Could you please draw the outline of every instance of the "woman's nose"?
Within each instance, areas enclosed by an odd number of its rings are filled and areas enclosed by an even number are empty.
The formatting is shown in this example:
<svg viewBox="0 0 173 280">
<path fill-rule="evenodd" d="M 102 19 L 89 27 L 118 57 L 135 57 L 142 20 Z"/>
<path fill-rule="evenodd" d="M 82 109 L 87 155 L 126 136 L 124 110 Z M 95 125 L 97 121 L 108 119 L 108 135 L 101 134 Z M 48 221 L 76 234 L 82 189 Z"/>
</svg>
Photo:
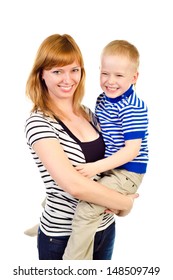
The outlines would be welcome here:
<svg viewBox="0 0 173 280">
<path fill-rule="evenodd" d="M 69 83 L 71 81 L 71 77 L 69 73 L 64 73 L 63 77 L 63 81 L 66 83 Z"/>
</svg>

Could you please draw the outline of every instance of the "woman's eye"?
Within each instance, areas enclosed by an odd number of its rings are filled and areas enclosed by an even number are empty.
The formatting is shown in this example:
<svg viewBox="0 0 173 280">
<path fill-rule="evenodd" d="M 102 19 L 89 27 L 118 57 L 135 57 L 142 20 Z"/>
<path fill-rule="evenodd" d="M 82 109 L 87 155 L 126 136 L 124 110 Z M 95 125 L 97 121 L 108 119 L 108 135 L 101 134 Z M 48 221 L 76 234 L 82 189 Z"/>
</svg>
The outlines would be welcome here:
<svg viewBox="0 0 173 280">
<path fill-rule="evenodd" d="M 73 72 L 79 72 L 79 68 L 75 68 L 74 70 L 73 68 Z"/>
<path fill-rule="evenodd" d="M 60 71 L 58 70 L 53 71 L 54 74 L 60 74 Z"/>
</svg>

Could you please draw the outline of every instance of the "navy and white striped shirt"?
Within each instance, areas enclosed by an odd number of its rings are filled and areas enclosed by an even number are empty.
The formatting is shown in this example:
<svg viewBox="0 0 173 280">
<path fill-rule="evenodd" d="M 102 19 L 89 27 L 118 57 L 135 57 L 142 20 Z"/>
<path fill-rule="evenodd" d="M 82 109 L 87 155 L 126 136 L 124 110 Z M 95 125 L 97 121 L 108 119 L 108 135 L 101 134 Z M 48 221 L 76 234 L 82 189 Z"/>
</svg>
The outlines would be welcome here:
<svg viewBox="0 0 173 280">
<path fill-rule="evenodd" d="M 105 149 L 103 140 L 101 136 L 94 141 L 88 142 L 80 142 L 69 130 L 61 121 L 55 120 L 49 117 L 45 117 L 41 112 L 37 112 L 31 114 L 27 120 L 25 129 L 26 133 L 27 143 L 36 164 L 37 165 L 41 175 L 41 177 L 46 188 L 47 199 L 45 208 L 43 211 L 40 221 L 40 227 L 43 232 L 47 235 L 52 236 L 66 236 L 71 234 L 72 226 L 72 221 L 77 204 L 78 200 L 62 189 L 61 186 L 57 185 L 36 154 L 32 147 L 34 143 L 40 139 L 48 138 L 52 138 L 57 140 L 62 146 L 69 159 L 74 166 L 80 163 L 83 163 L 87 161 L 87 157 L 89 153 L 89 149 L 91 149 L 92 157 L 93 157 L 95 152 L 96 156 L 103 158 Z M 109 214 L 105 214 L 102 222 L 97 231 L 103 230 L 109 226 L 113 221 L 114 223 L 114 218 Z M 93 125 L 96 125 L 96 120 L 94 116 L 90 110 L 87 110 L 92 117 L 92 121 Z M 98 155 L 100 152 L 95 148 L 102 145 L 104 147 L 100 155 Z M 96 176 L 95 180 L 99 179 L 99 176 Z M 93 158 L 95 160 L 97 160 L 101 158 Z M 93 146 L 95 141 L 95 146 Z"/>
<path fill-rule="evenodd" d="M 146 171 L 148 159 L 148 145 L 147 141 L 148 133 L 148 109 L 144 101 L 137 97 L 136 93 L 135 93 L 132 85 L 124 94 L 115 98 L 110 98 L 106 96 L 104 92 L 100 94 L 97 99 L 95 111 L 97 117 L 99 121 L 106 148 L 105 157 L 107 157 L 113 154 L 125 146 L 125 141 L 128 140 L 138 139 L 141 138 L 142 142 L 140 150 L 138 156 L 130 162 L 127 163 L 117 168 L 129 170 L 128 171 L 132 172 L 141 173 L 145 173 Z"/>
</svg>

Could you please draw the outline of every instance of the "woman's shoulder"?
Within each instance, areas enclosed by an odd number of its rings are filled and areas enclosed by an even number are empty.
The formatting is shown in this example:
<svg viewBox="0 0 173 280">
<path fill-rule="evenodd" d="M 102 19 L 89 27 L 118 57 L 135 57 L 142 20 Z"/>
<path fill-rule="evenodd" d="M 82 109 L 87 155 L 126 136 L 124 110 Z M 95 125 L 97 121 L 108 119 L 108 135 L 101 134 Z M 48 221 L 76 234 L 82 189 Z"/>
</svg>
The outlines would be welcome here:
<svg viewBox="0 0 173 280">
<path fill-rule="evenodd" d="M 26 118 L 25 125 L 25 130 L 28 131 L 33 131 L 31 132 L 38 131 L 54 131 L 61 130 L 62 128 L 60 123 L 54 119 L 49 116 L 44 115 L 42 112 L 38 111 L 37 112 L 33 112 L 29 114 L 30 115 Z"/>
<path fill-rule="evenodd" d="M 41 111 L 34 111 L 36 112 L 31 112 L 27 118 L 26 119 L 26 124 L 30 123 L 39 122 L 43 122 L 48 124 L 49 123 L 53 122 L 54 120 L 48 116 L 44 115 Z"/>
<path fill-rule="evenodd" d="M 82 105 L 82 107 L 84 110 L 89 116 L 93 114 L 92 110 L 87 106 L 86 105 Z"/>
<path fill-rule="evenodd" d="M 83 108 L 85 111 L 89 116 L 89 118 L 93 125 L 99 129 L 100 131 L 100 128 L 98 120 L 96 116 L 90 108 L 84 105 L 83 104 Z"/>
<path fill-rule="evenodd" d="M 59 130 L 60 132 L 62 129 L 62 128 L 58 122 L 52 118 L 48 116 L 46 116 L 41 112 L 32 112 L 26 120 L 25 126 L 25 130 L 26 136 L 28 140 L 28 143 L 32 146 L 37 140 L 45 138 L 57 138 L 59 134 Z"/>
</svg>

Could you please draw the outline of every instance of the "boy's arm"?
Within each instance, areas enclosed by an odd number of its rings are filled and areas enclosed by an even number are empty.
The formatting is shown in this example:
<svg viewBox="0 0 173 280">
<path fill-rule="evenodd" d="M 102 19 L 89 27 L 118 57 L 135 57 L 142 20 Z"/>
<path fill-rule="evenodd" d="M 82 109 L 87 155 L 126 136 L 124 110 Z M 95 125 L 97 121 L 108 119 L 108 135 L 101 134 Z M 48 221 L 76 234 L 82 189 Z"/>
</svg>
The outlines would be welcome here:
<svg viewBox="0 0 173 280">
<path fill-rule="evenodd" d="M 77 166 L 76 165 L 76 170 L 80 172 L 83 175 L 87 177 L 92 177 L 97 174 L 116 168 L 124 164 L 133 160 L 138 155 L 141 145 L 142 139 L 132 139 L 134 140 L 129 140 L 125 141 L 125 146 L 118 151 L 112 155 L 106 158 L 97 161 L 92 163 L 81 164 Z"/>
</svg>

